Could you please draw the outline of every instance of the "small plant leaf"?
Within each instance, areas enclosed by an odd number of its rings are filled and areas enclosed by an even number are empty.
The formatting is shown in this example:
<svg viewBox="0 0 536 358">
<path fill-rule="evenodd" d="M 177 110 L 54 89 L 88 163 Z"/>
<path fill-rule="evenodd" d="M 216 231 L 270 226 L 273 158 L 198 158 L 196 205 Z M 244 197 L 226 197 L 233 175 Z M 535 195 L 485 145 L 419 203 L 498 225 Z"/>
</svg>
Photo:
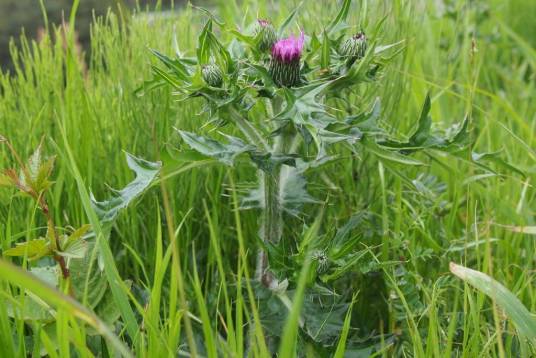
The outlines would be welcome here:
<svg viewBox="0 0 536 358">
<path fill-rule="evenodd" d="M 10 256 L 21 257 L 27 255 L 29 261 L 33 261 L 48 255 L 52 252 L 47 239 L 43 238 L 37 239 L 18 244 L 14 248 L 8 249 L 4 252 L 4 256 Z"/>
<path fill-rule="evenodd" d="M 28 161 L 28 165 L 27 167 L 30 178 L 26 178 L 26 179 L 34 182 L 37 177 L 41 164 L 42 158 L 42 143 L 40 143 L 34 152 L 30 157 Z"/>
<path fill-rule="evenodd" d="M 65 237 L 61 246 L 62 251 L 56 253 L 62 256 L 70 258 L 83 258 L 86 254 L 88 245 L 86 241 L 81 238 L 77 238 Z"/>
<path fill-rule="evenodd" d="M 212 28 L 212 20 L 208 20 L 203 29 L 198 39 L 197 50 L 197 57 L 200 64 L 208 64 L 210 57 L 210 39 L 209 34 Z"/>
<path fill-rule="evenodd" d="M 10 187 L 15 185 L 15 183 L 13 181 L 12 177 L 6 174 L 0 174 L 0 187 L 4 186 L 5 187 Z"/>
<path fill-rule="evenodd" d="M 474 287 L 494 300 L 494 301 L 505 313 L 507 317 L 511 319 L 514 324 L 521 334 L 530 339 L 536 339 L 536 320 L 534 317 L 514 294 L 501 284 L 489 276 L 484 273 L 450 262 L 450 270 L 453 274 Z"/>
</svg>

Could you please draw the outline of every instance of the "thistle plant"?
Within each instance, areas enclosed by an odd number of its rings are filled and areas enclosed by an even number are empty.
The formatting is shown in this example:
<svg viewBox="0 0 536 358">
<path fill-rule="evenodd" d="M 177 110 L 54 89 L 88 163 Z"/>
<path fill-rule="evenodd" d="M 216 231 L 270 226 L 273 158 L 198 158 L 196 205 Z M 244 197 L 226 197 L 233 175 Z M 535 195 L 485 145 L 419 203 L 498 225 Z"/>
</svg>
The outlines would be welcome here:
<svg viewBox="0 0 536 358">
<path fill-rule="evenodd" d="M 307 174 L 312 171 L 320 174 L 327 164 L 339 159 L 341 151 L 357 156 L 367 153 L 388 165 L 419 165 L 423 164 L 408 155 L 421 150 L 437 150 L 455 152 L 463 149 L 466 143 L 467 120 L 451 136 L 443 137 L 431 133 L 430 100 L 427 96 L 415 133 L 406 141 L 391 136 L 380 124 L 381 100 L 376 98 L 372 103 L 346 106 L 341 104 L 352 98 L 344 95 L 381 78 L 382 70 L 395 55 L 400 44 L 378 45 L 379 25 L 366 37 L 364 33 L 348 34 L 346 21 L 350 1 L 320 34 L 301 32 L 297 37 L 286 29 L 292 21 L 294 14 L 276 31 L 270 21 L 259 20 L 247 27 L 252 31 L 239 32 L 232 26 L 209 19 L 200 35 L 195 56 L 189 57 L 179 54 L 175 58 L 153 51 L 166 68 L 154 67 L 154 80 L 146 85 L 152 88 L 164 84 L 171 85 L 180 102 L 203 97 L 207 121 L 202 125 L 227 130 L 217 137 L 177 130 L 187 147 L 183 152 L 189 160 L 213 159 L 231 167 L 248 163 L 256 167 L 258 187 L 242 198 L 243 209 L 255 208 L 261 211 L 259 232 L 262 243 L 257 256 L 256 279 L 263 287 L 279 294 L 295 284 L 295 274 L 305 262 L 316 267 L 309 281 L 326 284 L 341 277 L 351 267 L 349 257 L 355 254 L 356 242 L 343 242 L 343 236 L 313 240 L 283 235 L 288 219 L 300 216 L 304 222 L 303 207 L 320 203 L 326 198 L 314 198 L 307 190 Z M 223 33 L 233 34 L 230 39 L 222 40 L 216 36 L 212 26 L 219 26 Z M 292 256 L 282 248 L 290 245 L 297 248 Z M 273 39 L 276 33 L 288 37 Z M 190 149 L 198 153 L 189 156 Z"/>
</svg>

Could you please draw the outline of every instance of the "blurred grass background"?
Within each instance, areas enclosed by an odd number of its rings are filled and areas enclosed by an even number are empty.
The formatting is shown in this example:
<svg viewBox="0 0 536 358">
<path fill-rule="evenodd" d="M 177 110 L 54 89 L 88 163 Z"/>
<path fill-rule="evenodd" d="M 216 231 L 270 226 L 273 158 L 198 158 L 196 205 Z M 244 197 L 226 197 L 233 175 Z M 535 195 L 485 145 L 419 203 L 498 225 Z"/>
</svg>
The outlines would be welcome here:
<svg viewBox="0 0 536 358">
<path fill-rule="evenodd" d="M 323 177 L 312 176 L 311 192 L 331 195 L 322 229 L 329 233 L 365 207 L 381 220 L 383 234 L 362 239 L 370 246 L 384 245 L 376 251 L 382 262 L 393 267 L 394 282 L 376 273 L 363 274 L 358 267 L 344 287 L 359 294 L 352 321 L 363 337 L 384 332 L 396 342 L 383 356 L 518 356 L 520 344 L 511 324 L 501 316 L 484 296 L 449 278 L 448 263 L 454 260 L 491 275 L 511 289 L 532 312 L 536 312 L 534 236 L 514 233 L 496 224 L 536 226 L 536 105 L 535 98 L 536 46 L 536 2 L 518 0 L 464 1 L 370 1 L 370 25 L 387 15 L 380 42 L 389 43 L 403 40 L 406 48 L 388 68 L 380 83 L 364 86 L 352 99 L 355 108 L 367 108 L 375 96 L 382 98 L 382 124 L 402 137 L 411 132 L 427 91 L 432 91 L 434 127 L 447 128 L 470 114 L 475 152 L 498 152 L 505 161 L 528 174 L 525 178 L 508 171 L 502 176 L 490 174 L 451 157 L 419 158 L 429 165 L 424 169 L 383 170 L 375 158 L 356 158 L 334 164 L 329 171 L 330 188 Z M 136 12 L 124 23 L 112 12 L 91 26 L 91 42 L 85 45 L 90 57 L 82 60 L 48 34 L 39 42 L 24 38 L 12 50 L 9 71 L 0 75 L 0 133 L 8 137 L 23 155 L 29 155 L 44 135 L 48 154 L 58 154 L 52 203 L 59 223 L 76 226 L 87 222 L 69 166 L 59 127 L 65 128 L 69 144 L 87 187 L 100 199 L 109 195 L 107 186 L 120 187 L 133 178 L 124 161 L 123 150 L 153 161 L 169 146 L 179 145 L 173 127 L 198 130 L 205 118 L 198 103 L 176 104 L 167 88 L 138 97 L 133 92 L 151 76 L 151 65 L 156 64 L 149 47 L 173 56 L 177 42 L 183 52 L 193 53 L 204 14 L 188 6 L 163 16 Z M 214 288 L 222 285 L 216 265 L 221 261 L 228 275 L 223 280 L 231 285 L 239 277 L 237 232 L 243 232 L 246 248 L 252 253 L 256 247 L 257 213 L 240 211 L 240 228 L 233 207 L 234 184 L 241 193 L 252 176 L 247 170 L 236 173 L 217 167 L 192 170 L 169 181 L 172 210 L 178 221 L 187 218 L 179 236 L 184 269 L 190 276 L 194 257 L 212 317 L 216 317 L 222 299 Z M 154 286 L 157 232 L 161 226 L 160 193 L 154 189 L 116 223 L 110 241 L 121 276 L 136 282 L 140 291 L 152 293 L 161 289 L 168 294 L 169 279 L 159 286 Z M 35 238 L 41 225 L 28 201 L 2 193 L 0 197 L 0 243 L 4 250 L 23 238 Z M 224 21 L 253 21 L 259 15 L 280 23 L 299 1 L 222 1 L 213 3 L 213 8 Z M 135 347 L 138 356 L 166 355 L 177 347 L 159 346 L 160 338 L 175 344 L 173 328 L 179 319 L 167 310 L 169 302 L 165 296 L 161 315 L 147 317 L 145 332 L 149 344 Z M 321 32 L 321 24 L 338 11 L 338 2 L 305 2 L 296 21 L 308 33 Z M 34 1 L 23 9 L 20 0 L 0 14 L 1 26 L 11 21 L 9 9 L 23 13 L 39 8 Z M 9 327 L 21 338 L 25 331 L 19 320 Z M 10 161 L 5 148 L 1 148 L 0 167 L 7 167 Z M 216 332 L 223 329 L 216 319 L 203 322 Z M 217 343 L 236 353 L 240 350 L 224 340 Z M 417 188 L 422 181 L 434 189 L 431 194 Z M 416 320 L 417 329 L 407 328 L 408 316 Z M 360 14 L 352 12 L 351 21 L 356 25 Z M 188 275 L 190 296 L 195 289 Z M 308 215 L 315 215 L 315 208 L 308 208 Z M 199 314 L 200 307 L 194 304 L 194 314 Z M 221 246 L 214 247 L 214 234 Z M 32 15 L 34 25 L 41 15 Z"/>
</svg>

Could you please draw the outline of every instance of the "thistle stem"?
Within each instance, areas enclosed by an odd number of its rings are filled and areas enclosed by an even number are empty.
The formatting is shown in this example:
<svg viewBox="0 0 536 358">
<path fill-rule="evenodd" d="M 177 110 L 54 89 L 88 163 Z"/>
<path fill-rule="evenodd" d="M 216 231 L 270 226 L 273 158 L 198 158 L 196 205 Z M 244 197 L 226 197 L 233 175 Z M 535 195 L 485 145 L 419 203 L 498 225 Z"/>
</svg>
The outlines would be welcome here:
<svg viewBox="0 0 536 358">
<path fill-rule="evenodd" d="M 272 171 L 264 172 L 262 177 L 264 194 L 264 206 L 261 235 L 264 243 L 277 244 L 280 240 L 282 235 L 283 221 L 283 211 L 281 193 L 281 175 L 282 165 L 277 165 Z M 256 272 L 256 277 L 265 287 L 270 287 L 273 281 L 273 276 L 268 270 L 268 260 L 267 253 L 261 248 L 258 254 Z M 274 153 L 283 154 L 287 154 L 289 150 L 289 144 L 294 141 L 295 134 L 285 129 L 277 138 L 273 150 Z"/>
<path fill-rule="evenodd" d="M 280 191 L 280 165 L 273 172 L 263 173 L 264 204 L 264 208 L 261 233 L 263 242 L 267 244 L 274 244 L 278 243 L 281 237 L 283 220 L 279 193 Z M 273 277 L 269 271 L 267 271 L 268 265 L 268 258 L 266 252 L 261 248 L 258 254 L 257 261 L 256 278 L 268 288 L 273 281 Z"/>
</svg>

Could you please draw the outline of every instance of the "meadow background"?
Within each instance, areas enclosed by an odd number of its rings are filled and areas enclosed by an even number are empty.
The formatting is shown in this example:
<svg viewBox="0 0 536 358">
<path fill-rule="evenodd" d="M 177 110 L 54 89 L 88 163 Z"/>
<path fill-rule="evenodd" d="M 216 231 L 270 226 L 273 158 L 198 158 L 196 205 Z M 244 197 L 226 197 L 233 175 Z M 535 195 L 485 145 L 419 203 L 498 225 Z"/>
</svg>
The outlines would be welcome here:
<svg viewBox="0 0 536 358">
<path fill-rule="evenodd" d="M 344 349 L 343 341 L 349 340 L 346 357 L 387 356 L 424 357 L 533 356 L 533 348 L 494 302 L 448 272 L 451 261 L 488 274 L 512 291 L 531 312 L 536 312 L 534 233 L 517 232 L 536 225 L 536 87 L 536 2 L 524 1 L 417 1 L 369 1 L 367 19 L 370 28 L 386 15 L 379 37 L 384 44 L 403 41 L 403 48 L 376 83 L 363 85 L 351 98 L 356 108 L 367 108 L 377 96 L 383 103 L 379 122 L 391 132 L 405 139 L 414 128 L 427 92 L 431 92 L 433 128 L 445 129 L 470 117 L 472 151 L 489 158 L 485 167 L 474 166 L 473 158 L 420 154 L 416 157 L 427 165 L 413 168 L 382 165 L 382 160 L 370 155 L 358 157 L 342 152 L 346 159 L 332 164 L 326 174 L 311 175 L 309 191 L 325 203 L 320 234 L 333 235 L 351 216 L 367 210 L 375 229 L 351 232 L 373 253 L 353 262 L 343 283 L 332 285 L 337 294 L 356 298 L 349 315 L 344 311 L 339 322 L 345 327 L 331 345 Z M 77 227 L 88 222 L 87 189 L 99 199 L 109 198 L 111 188 L 122 188 L 134 178 L 125 160 L 125 151 L 150 161 L 164 160 L 166 198 L 157 184 L 118 217 L 108 241 L 119 276 L 132 284 L 120 286 L 130 303 L 119 311 L 131 311 L 133 319 L 112 322 L 114 334 L 138 357 L 189 355 L 181 327 L 185 313 L 177 302 L 177 285 L 183 286 L 189 301 L 190 314 L 200 356 L 243 356 L 246 349 L 251 356 L 268 355 L 260 342 L 248 347 L 249 322 L 261 312 L 248 298 L 257 242 L 258 212 L 236 210 L 239 197 L 254 186 L 252 170 L 231 170 L 218 166 L 198 166 L 172 160 L 173 152 L 182 145 L 174 128 L 199 131 L 207 119 L 199 102 L 177 103 L 168 88 L 139 92 L 140 85 L 152 78 L 152 66 L 158 64 L 150 49 L 172 56 L 178 46 L 182 52 L 193 53 L 207 14 L 190 6 L 177 5 L 167 12 L 109 12 L 93 21 L 88 56 L 80 56 L 72 39 L 57 41 L 59 30 L 49 23 L 49 33 L 38 42 L 24 37 L 11 50 L 11 68 L 0 73 L 0 132 L 26 158 L 44 137 L 45 154 L 57 156 L 50 204 L 60 225 Z M 72 305 L 58 308 L 55 327 L 47 332 L 45 324 L 0 308 L 0 350 L 3 356 L 71 356 L 113 355 L 114 345 L 91 334 Z M 45 226 L 32 203 L 8 190 L 0 191 L 0 249 L 5 250 L 19 242 L 40 236 Z M 205 3 L 220 19 L 230 23 L 265 17 L 280 24 L 300 2 L 249 0 Z M 295 21 L 307 33 L 319 33 L 340 7 L 339 1 L 305 1 Z M 299 355 L 327 356 L 296 326 L 288 328 L 289 337 L 298 336 Z M 16 285 L 1 282 L 0 297 L 21 309 L 28 304 Z M 311 224 L 320 208 L 311 204 L 304 217 L 285 228 L 286 236 L 300 235 L 302 221 Z M 175 221 L 176 241 L 170 242 L 163 202 L 167 200 Z M 0 168 L 13 165 L 6 147 L 1 146 Z M 283 341 L 280 356 L 294 356 L 294 342 Z M 295 315 L 282 310 L 276 318 L 281 327 Z M 347 22 L 357 24 L 362 15 L 356 5 Z M 180 255 L 169 262 L 173 244 Z M 0 22 L 10 15 L 2 12 Z M 2 275 L 17 274 L 6 269 Z M 36 290 L 35 282 L 25 287 Z"/>
</svg>

